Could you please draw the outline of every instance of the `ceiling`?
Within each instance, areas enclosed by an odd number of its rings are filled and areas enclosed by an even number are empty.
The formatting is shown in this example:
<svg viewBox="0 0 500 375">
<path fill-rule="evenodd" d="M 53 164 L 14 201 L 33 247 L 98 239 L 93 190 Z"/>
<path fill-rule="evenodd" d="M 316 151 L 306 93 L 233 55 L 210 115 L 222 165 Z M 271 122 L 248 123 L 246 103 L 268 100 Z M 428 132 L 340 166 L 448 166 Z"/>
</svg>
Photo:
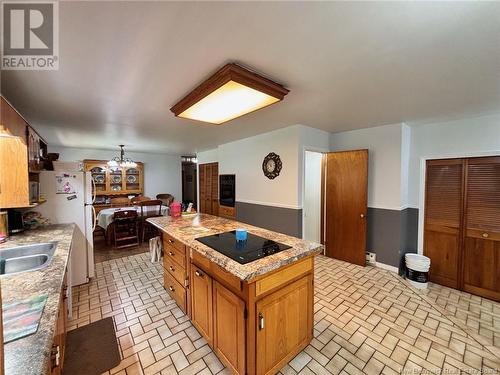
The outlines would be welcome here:
<svg viewBox="0 0 500 375">
<path fill-rule="evenodd" d="M 500 110 L 500 2 L 150 2 L 60 2 L 59 71 L 2 71 L 1 92 L 52 145 L 115 149 L 117 144 L 124 143 L 129 151 L 188 153 L 209 149 L 223 143 L 295 124 L 302 124 L 334 132 L 401 122 L 408 123 L 471 115 Z M 230 60 L 242 63 L 286 86 L 291 92 L 282 102 L 219 126 L 175 118 L 169 108 L 200 82 Z"/>
</svg>

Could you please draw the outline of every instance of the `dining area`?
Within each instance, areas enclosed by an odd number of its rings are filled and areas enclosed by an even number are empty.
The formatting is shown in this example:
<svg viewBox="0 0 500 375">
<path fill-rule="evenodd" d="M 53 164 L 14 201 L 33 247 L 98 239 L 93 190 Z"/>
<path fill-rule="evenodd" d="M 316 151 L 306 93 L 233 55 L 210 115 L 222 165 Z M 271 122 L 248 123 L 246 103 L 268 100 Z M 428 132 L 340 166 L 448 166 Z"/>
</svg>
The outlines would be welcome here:
<svg viewBox="0 0 500 375">
<path fill-rule="evenodd" d="M 100 209 L 96 216 L 94 235 L 95 240 L 99 240 L 99 237 L 103 237 L 105 242 L 106 248 L 110 246 L 114 249 L 121 249 L 140 246 L 145 243 L 148 239 L 156 236 L 157 229 L 147 222 L 147 218 L 170 215 L 170 205 L 174 202 L 174 197 L 169 194 L 158 194 L 155 199 L 141 195 L 130 198 L 125 196 L 114 197 L 110 199 L 109 207 Z"/>
</svg>

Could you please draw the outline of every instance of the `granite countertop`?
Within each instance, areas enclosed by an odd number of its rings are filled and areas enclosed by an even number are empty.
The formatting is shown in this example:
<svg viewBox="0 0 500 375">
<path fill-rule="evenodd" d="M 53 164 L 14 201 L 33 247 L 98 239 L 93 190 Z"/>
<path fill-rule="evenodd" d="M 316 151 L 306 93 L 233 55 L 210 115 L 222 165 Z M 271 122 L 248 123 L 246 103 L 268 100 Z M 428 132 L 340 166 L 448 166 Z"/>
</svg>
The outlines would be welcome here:
<svg viewBox="0 0 500 375">
<path fill-rule="evenodd" d="M 12 375 L 46 374 L 55 328 L 64 273 L 66 267 L 75 224 L 62 224 L 43 227 L 39 229 L 27 231 L 10 237 L 6 243 L 0 244 L 0 249 L 45 242 L 57 242 L 57 246 L 51 262 L 48 267 L 38 270 L 3 276 L 0 279 L 2 298 L 2 303 L 15 302 L 34 296 L 44 294 L 48 296 L 38 329 L 36 333 L 4 345 L 5 361 L 5 375 Z"/>
<path fill-rule="evenodd" d="M 147 221 L 201 254 L 230 273 L 247 282 L 259 276 L 282 267 L 310 255 L 315 255 L 323 251 L 323 245 L 250 225 L 235 221 L 205 214 L 199 214 L 190 216 L 175 218 L 168 216 L 157 217 L 148 219 Z M 291 246 L 291 248 L 255 261 L 245 264 L 241 264 L 220 253 L 196 240 L 196 238 L 234 230 L 238 228 L 244 228 L 250 233 Z"/>
</svg>

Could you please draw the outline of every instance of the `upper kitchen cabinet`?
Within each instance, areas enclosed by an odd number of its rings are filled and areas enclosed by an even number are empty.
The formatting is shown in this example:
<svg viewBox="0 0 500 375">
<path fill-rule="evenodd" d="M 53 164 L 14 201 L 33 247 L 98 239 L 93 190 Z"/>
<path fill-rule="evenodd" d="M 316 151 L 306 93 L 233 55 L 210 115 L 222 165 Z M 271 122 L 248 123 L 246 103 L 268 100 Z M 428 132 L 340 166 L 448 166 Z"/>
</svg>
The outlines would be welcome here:
<svg viewBox="0 0 500 375">
<path fill-rule="evenodd" d="M 20 137 L 24 144 L 27 145 L 27 132 L 28 124 L 18 112 L 2 97 L 0 97 L 1 106 L 0 111 L 0 124 L 4 126 L 4 131 L 11 135 Z"/>
<path fill-rule="evenodd" d="M 37 172 L 43 169 L 43 163 L 42 159 L 47 155 L 47 144 L 38 134 L 32 127 L 28 127 L 27 130 L 28 152 L 28 163 L 30 172 Z"/>
<path fill-rule="evenodd" d="M 28 125 L 14 108 L 1 96 L 0 137 L 0 208 L 4 208 L 25 207 L 29 205 L 28 161 L 27 158 L 27 142 L 26 133 Z"/>
<path fill-rule="evenodd" d="M 4 126 L 4 129 L 8 135 L 18 136 L 27 147 L 26 157 L 28 158 L 28 166 L 30 172 L 37 172 L 43 169 L 43 163 L 42 159 L 47 155 L 47 143 L 25 120 L 3 96 L 0 98 L 1 104 L 1 116 L 0 124 Z"/>
<path fill-rule="evenodd" d="M 21 137 L 11 135 L 2 127 L 0 131 L 0 208 L 4 208 L 25 207 L 29 205 L 28 167 L 26 154 L 27 150 L 26 145 Z"/>
</svg>

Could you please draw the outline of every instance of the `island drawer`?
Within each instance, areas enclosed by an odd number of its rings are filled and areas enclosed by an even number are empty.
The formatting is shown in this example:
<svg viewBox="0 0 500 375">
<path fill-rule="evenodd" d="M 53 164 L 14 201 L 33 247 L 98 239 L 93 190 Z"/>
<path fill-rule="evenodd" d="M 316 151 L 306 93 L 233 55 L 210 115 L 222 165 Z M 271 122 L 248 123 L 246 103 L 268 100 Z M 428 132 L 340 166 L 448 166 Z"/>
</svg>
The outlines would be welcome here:
<svg viewBox="0 0 500 375">
<path fill-rule="evenodd" d="M 181 242 L 173 237 L 165 233 L 163 233 L 163 243 L 170 246 L 175 248 L 184 253 L 185 251 L 185 245 Z"/>
<path fill-rule="evenodd" d="M 166 257 L 168 256 L 164 257 L 164 264 L 165 272 L 169 272 L 175 279 L 177 281 L 183 286 L 186 278 L 186 275 L 185 268 L 180 266 L 179 264 L 172 259 L 172 257 Z"/>
<path fill-rule="evenodd" d="M 186 291 L 184 287 L 178 282 L 174 278 L 169 272 L 165 271 L 164 274 L 164 286 L 167 291 L 171 297 L 175 300 L 178 306 L 186 313 Z"/>
<path fill-rule="evenodd" d="M 241 292 L 243 289 L 242 281 L 237 277 L 216 264 L 193 249 L 191 252 L 192 263 L 194 263 L 202 269 L 212 277 L 219 281 L 220 283 L 236 292 Z"/>
<path fill-rule="evenodd" d="M 164 262 L 168 259 L 172 259 L 177 263 L 184 268 L 186 267 L 186 258 L 184 245 L 182 245 L 183 247 L 181 250 L 171 245 L 166 241 L 164 241 Z"/>
</svg>

